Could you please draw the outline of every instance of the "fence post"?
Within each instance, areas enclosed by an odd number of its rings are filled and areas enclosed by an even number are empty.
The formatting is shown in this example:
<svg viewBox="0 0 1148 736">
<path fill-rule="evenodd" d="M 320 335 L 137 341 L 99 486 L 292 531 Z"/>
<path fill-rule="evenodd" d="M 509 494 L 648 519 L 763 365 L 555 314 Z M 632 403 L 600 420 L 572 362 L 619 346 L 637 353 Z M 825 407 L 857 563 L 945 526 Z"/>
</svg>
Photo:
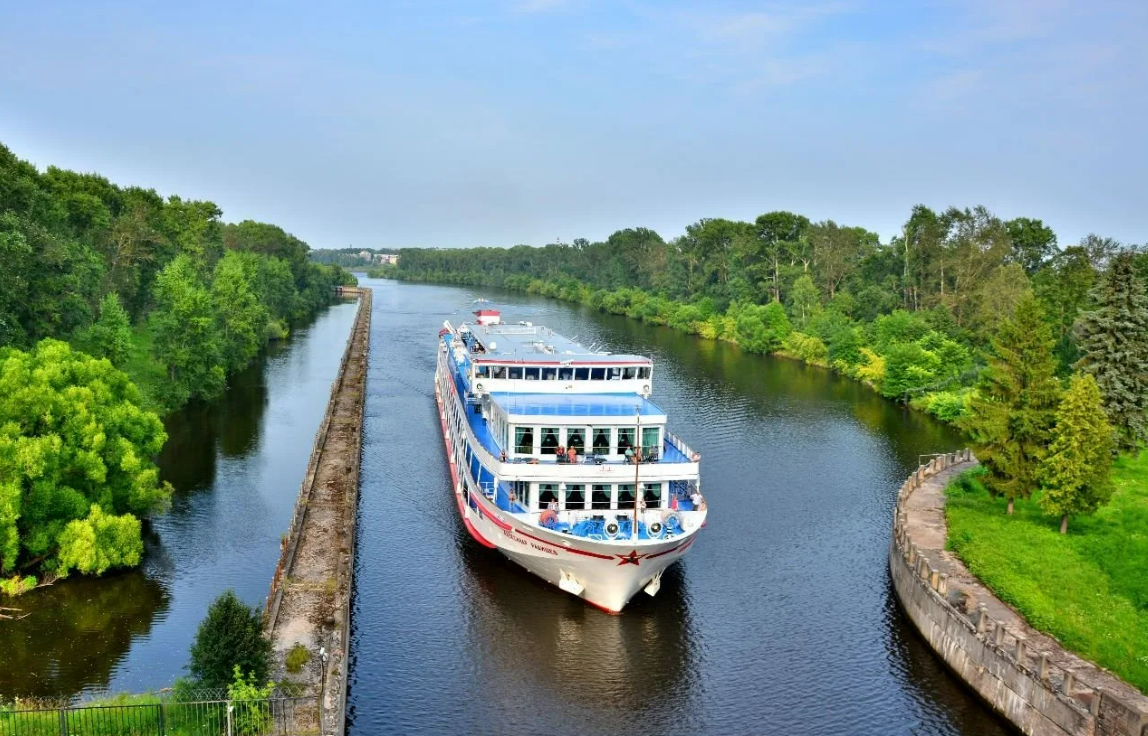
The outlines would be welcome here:
<svg viewBox="0 0 1148 736">
<path fill-rule="evenodd" d="M 164 713 L 164 704 L 161 702 L 157 704 L 159 730 L 160 736 L 166 736 Z"/>
<path fill-rule="evenodd" d="M 61 708 L 59 711 L 59 720 L 60 736 L 67 736 L 68 731 L 67 726 L 66 708 Z"/>
</svg>

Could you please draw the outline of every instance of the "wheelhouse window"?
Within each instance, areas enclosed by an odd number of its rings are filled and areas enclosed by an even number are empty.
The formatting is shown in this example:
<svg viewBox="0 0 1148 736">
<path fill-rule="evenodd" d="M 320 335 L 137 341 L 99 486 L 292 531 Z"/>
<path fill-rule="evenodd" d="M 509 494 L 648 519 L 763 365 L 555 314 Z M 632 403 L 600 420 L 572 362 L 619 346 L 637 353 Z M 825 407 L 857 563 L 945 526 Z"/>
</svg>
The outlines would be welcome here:
<svg viewBox="0 0 1148 736">
<path fill-rule="evenodd" d="M 593 440 L 592 449 L 595 454 L 610 454 L 611 448 L 611 428 L 598 428 L 592 429 L 593 435 Z"/>
<path fill-rule="evenodd" d="M 585 486 L 581 484 L 568 484 L 565 489 L 564 494 L 564 504 L 561 508 L 568 509 L 584 509 L 586 497 L 585 494 Z"/>
<path fill-rule="evenodd" d="M 592 484 L 591 509 L 611 509 L 611 487 L 607 484 Z"/>
<path fill-rule="evenodd" d="M 656 459 L 660 454 L 660 446 L 659 439 L 660 427 L 642 427 L 642 444 L 641 444 L 643 459 L 648 460 Z"/>
<path fill-rule="evenodd" d="M 508 375 L 509 379 L 514 380 L 521 380 L 523 377 L 523 367 L 519 366 L 510 366 L 508 370 Z"/>
<path fill-rule="evenodd" d="M 524 367 L 524 376 L 525 380 L 539 380 L 540 370 L 538 367 Z"/>
<path fill-rule="evenodd" d="M 553 367 L 542 367 L 541 372 L 542 380 L 557 380 L 557 368 Z"/>
<path fill-rule="evenodd" d="M 638 377 L 641 379 L 649 379 L 651 375 L 651 367 L 647 366 L 643 366 L 638 368 Z"/>
<path fill-rule="evenodd" d="M 591 380 L 606 380 L 606 368 L 591 368 Z"/>
<path fill-rule="evenodd" d="M 619 484 L 617 488 L 618 496 L 618 500 L 617 509 L 633 509 L 635 503 L 634 484 Z"/>
<path fill-rule="evenodd" d="M 558 380 L 568 381 L 574 379 L 574 369 L 571 367 L 558 367 Z"/>
<path fill-rule="evenodd" d="M 579 367 L 574 369 L 574 374 L 575 380 L 581 381 L 590 379 L 590 368 L 583 367 Z"/>
<path fill-rule="evenodd" d="M 484 365 L 477 365 L 475 372 L 476 378 L 485 378 L 489 376 L 488 370 L 488 366 Z"/>
<path fill-rule="evenodd" d="M 540 432 L 541 442 L 541 454 L 554 455 L 560 442 L 559 435 L 559 428 L 542 428 Z"/>
<path fill-rule="evenodd" d="M 534 433 L 532 427 L 515 427 L 515 452 L 519 454 L 532 454 L 534 445 Z"/>
<path fill-rule="evenodd" d="M 550 483 L 540 483 L 538 487 L 538 495 L 537 506 L 539 510 L 545 510 L 551 501 L 557 503 L 558 499 L 558 484 Z"/>
<path fill-rule="evenodd" d="M 567 438 L 566 443 L 568 448 L 574 448 L 579 456 L 584 454 L 585 442 L 585 429 L 581 428 L 567 428 Z"/>
<path fill-rule="evenodd" d="M 635 445 L 636 428 L 632 427 L 622 427 L 618 428 L 618 435 L 617 448 L 618 454 L 623 454 L 628 449 L 633 449 Z"/>
<path fill-rule="evenodd" d="M 493 379 L 505 379 L 506 377 L 507 370 L 506 366 L 492 366 L 490 370 L 490 377 Z"/>
<path fill-rule="evenodd" d="M 622 377 L 622 367 L 610 367 L 608 370 L 609 380 L 620 380 Z"/>
<path fill-rule="evenodd" d="M 637 377 L 637 366 L 628 366 L 623 368 L 623 378 L 631 380 Z"/>
<path fill-rule="evenodd" d="M 659 508 L 661 504 L 662 483 L 645 483 L 643 491 L 643 497 L 646 508 Z"/>
</svg>

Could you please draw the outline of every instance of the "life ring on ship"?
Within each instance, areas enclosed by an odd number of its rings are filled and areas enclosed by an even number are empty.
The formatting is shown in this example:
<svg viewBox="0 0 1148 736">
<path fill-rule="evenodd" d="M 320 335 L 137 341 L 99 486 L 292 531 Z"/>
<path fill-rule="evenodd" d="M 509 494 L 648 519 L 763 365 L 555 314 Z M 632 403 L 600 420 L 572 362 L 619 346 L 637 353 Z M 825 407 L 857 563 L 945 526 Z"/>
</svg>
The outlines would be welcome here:
<svg viewBox="0 0 1148 736">
<path fill-rule="evenodd" d="M 647 526 L 647 533 L 652 538 L 661 538 L 662 534 L 665 530 L 665 528 L 661 522 L 654 521 Z"/>
<path fill-rule="evenodd" d="M 677 511 L 668 511 L 662 514 L 662 522 L 665 528 L 665 531 L 670 532 L 683 529 L 683 520 L 681 514 Z"/>
<path fill-rule="evenodd" d="M 620 532 L 620 525 L 615 521 L 610 521 L 605 524 L 604 529 L 604 535 L 610 539 L 617 539 Z"/>
<path fill-rule="evenodd" d="M 547 509 L 540 514 L 539 521 L 540 525 L 547 528 L 552 528 L 557 524 L 558 520 L 557 512 Z"/>
</svg>

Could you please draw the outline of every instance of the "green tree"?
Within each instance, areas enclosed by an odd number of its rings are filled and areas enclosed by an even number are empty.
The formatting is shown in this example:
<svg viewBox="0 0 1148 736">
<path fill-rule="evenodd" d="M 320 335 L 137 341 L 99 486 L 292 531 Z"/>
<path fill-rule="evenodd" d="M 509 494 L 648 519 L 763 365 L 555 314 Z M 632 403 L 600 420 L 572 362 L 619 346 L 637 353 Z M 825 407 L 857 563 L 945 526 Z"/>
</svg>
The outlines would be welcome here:
<svg viewBox="0 0 1148 736">
<path fill-rule="evenodd" d="M 101 301 L 99 318 L 89 329 L 87 342 L 96 356 L 108 358 L 117 367 L 123 368 L 130 354 L 132 342 L 132 330 L 128 314 L 121 305 L 115 292 L 108 292 Z"/>
<path fill-rule="evenodd" d="M 225 383 L 224 363 L 211 293 L 199 279 L 196 266 L 187 256 L 180 255 L 165 267 L 157 279 L 155 290 L 156 307 L 151 316 L 154 356 L 167 370 L 169 377 L 169 401 L 176 406 L 190 398 L 210 399 L 221 392 Z"/>
<path fill-rule="evenodd" d="M 86 519 L 70 521 L 59 536 L 58 566 L 56 572 L 63 575 L 74 569 L 84 574 L 101 575 L 111 567 L 133 567 L 139 564 L 143 549 L 140 521 L 130 513 L 117 516 L 105 514 L 98 504 L 93 504 Z"/>
<path fill-rule="evenodd" d="M 227 370 L 234 370 L 246 366 L 264 344 L 267 335 L 268 311 L 260 301 L 257 289 L 259 273 L 257 260 L 252 254 L 233 252 L 228 252 L 216 265 L 211 290 L 221 342 L 222 355 Z"/>
<path fill-rule="evenodd" d="M 1036 484 L 1036 477 L 1050 439 L 1060 392 L 1052 354 L 1053 340 L 1039 303 L 1030 295 L 1018 302 L 1014 317 L 1002 323 L 999 333 L 993 340 L 987 366 L 982 373 L 977 392 L 971 402 L 970 413 L 961 423 L 972 439 L 976 455 L 987 470 L 986 483 L 991 490 L 1008 498 L 1008 513 L 1012 515 L 1015 497 L 1029 497 Z"/>
<path fill-rule="evenodd" d="M 1091 375 L 1075 373 L 1057 411 L 1056 424 L 1048 455 L 1041 468 L 1041 506 L 1047 513 L 1061 516 L 1060 533 L 1066 534 L 1070 515 L 1092 513 L 1110 498 L 1113 488 L 1110 476 L 1113 444 L 1113 430 L 1104 411 L 1099 387 Z"/>
<path fill-rule="evenodd" d="M 1039 219 L 1020 217 L 1006 222 L 1005 227 L 1011 242 L 1011 251 L 1008 260 L 1021 266 L 1028 275 L 1035 274 L 1057 251 L 1057 239 L 1055 233 Z"/>
<path fill-rule="evenodd" d="M 924 349 L 916 343 L 899 343 L 892 346 L 885 356 L 886 364 L 884 381 L 881 392 L 888 398 L 901 399 L 911 392 L 916 391 L 929 385 L 936 381 L 937 373 L 941 367 L 940 362 L 935 354 Z"/>
<path fill-rule="evenodd" d="M 106 362 L 72 350 L 65 342 L 44 340 L 28 353 L 12 348 L 0 349 L 0 465 L 0 572 L 10 572 L 22 557 L 26 562 L 43 561 L 47 567 L 97 572 L 117 564 L 136 564 L 139 558 L 131 553 L 139 539 L 138 520 L 122 521 L 162 510 L 171 496 L 171 486 L 160 482 L 153 459 L 167 438 L 159 417 L 140 408 L 140 394 L 127 376 Z M 69 525 L 77 521 L 89 523 L 95 536 L 92 556 L 83 551 L 85 530 Z M 56 555 L 68 554 L 66 562 Z"/>
<path fill-rule="evenodd" d="M 1112 259 L 1108 272 L 1091 294 L 1097 308 L 1079 316 L 1075 329 L 1083 355 L 1076 367 L 1095 378 L 1104 399 L 1104 408 L 1117 434 L 1118 447 L 1135 452 L 1148 437 L 1148 336 L 1148 298 L 1136 272 L 1132 253 L 1121 253 Z"/>
<path fill-rule="evenodd" d="M 800 327 L 804 327 L 819 305 L 820 294 L 811 277 L 807 274 L 804 274 L 795 281 L 790 294 L 790 302 L 793 313 Z"/>
<path fill-rule="evenodd" d="M 199 626 L 191 648 L 189 670 L 192 677 L 201 687 L 214 688 L 229 687 L 234 681 L 236 667 L 253 682 L 266 682 L 271 666 L 271 643 L 263 636 L 261 615 L 259 611 L 242 603 L 232 590 L 227 590 L 211 603 L 206 617 Z"/>
</svg>

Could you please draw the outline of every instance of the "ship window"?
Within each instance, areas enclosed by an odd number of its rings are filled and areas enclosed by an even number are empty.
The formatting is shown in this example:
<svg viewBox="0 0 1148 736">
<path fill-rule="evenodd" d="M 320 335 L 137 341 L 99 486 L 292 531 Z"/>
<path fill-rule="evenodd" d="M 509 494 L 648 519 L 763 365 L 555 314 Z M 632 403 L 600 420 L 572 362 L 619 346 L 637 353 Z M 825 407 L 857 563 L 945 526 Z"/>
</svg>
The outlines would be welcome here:
<svg viewBox="0 0 1148 736">
<path fill-rule="evenodd" d="M 567 447 L 574 448 L 579 455 L 584 454 L 585 444 L 585 429 L 581 428 L 567 428 Z"/>
<path fill-rule="evenodd" d="M 492 366 L 490 377 L 493 379 L 506 379 L 506 366 Z"/>
<path fill-rule="evenodd" d="M 573 380 L 574 376 L 574 369 L 570 367 L 560 367 L 558 370 L 558 380 Z"/>
<path fill-rule="evenodd" d="M 521 380 L 523 377 L 523 368 L 520 366 L 511 366 L 509 369 L 509 378 L 513 380 Z"/>
<path fill-rule="evenodd" d="M 559 428 L 542 428 L 540 432 L 541 442 L 541 453 L 552 455 L 556 453 L 556 449 L 560 442 L 559 435 Z"/>
<path fill-rule="evenodd" d="M 557 369 L 554 367 L 541 367 L 541 374 L 542 380 L 555 380 L 557 377 Z"/>
<path fill-rule="evenodd" d="M 635 379 L 637 375 L 637 368 L 634 366 L 628 366 L 623 369 L 623 378 L 628 379 Z"/>
<path fill-rule="evenodd" d="M 608 369 L 609 371 L 609 380 L 620 380 L 622 376 L 622 367 L 612 367 Z"/>
<path fill-rule="evenodd" d="M 590 380 L 590 368 L 575 368 L 575 380 Z"/>
<path fill-rule="evenodd" d="M 533 450 L 534 436 L 532 427 L 515 427 L 515 452 L 521 454 L 532 454 Z"/>
<path fill-rule="evenodd" d="M 592 429 L 593 435 L 593 442 L 592 449 L 595 454 L 610 454 L 611 446 L 611 432 L 610 428 L 600 428 Z"/>
<path fill-rule="evenodd" d="M 606 368 L 593 368 L 591 371 L 591 380 L 605 380 L 606 376 Z"/>
<path fill-rule="evenodd" d="M 524 367 L 524 376 L 525 380 L 538 380 L 539 378 L 540 369 L 537 367 Z"/>
<path fill-rule="evenodd" d="M 610 485 L 602 484 L 595 484 L 592 486 L 591 509 L 610 509 L 611 505 L 611 489 Z"/>
<path fill-rule="evenodd" d="M 550 501 L 558 502 L 558 485 L 553 483 L 540 483 L 538 487 L 539 490 L 538 495 L 537 505 L 540 510 L 546 509 Z"/>
<path fill-rule="evenodd" d="M 661 502 L 662 484 L 658 483 L 646 483 L 644 486 L 643 496 L 646 508 L 660 508 Z"/>
<path fill-rule="evenodd" d="M 651 368 L 648 366 L 643 366 L 638 369 L 638 379 L 649 379 L 651 375 Z"/>
<path fill-rule="evenodd" d="M 660 429 L 657 427 L 642 427 L 642 455 L 644 460 L 656 460 L 660 451 L 659 435 Z"/>
<path fill-rule="evenodd" d="M 585 509 L 585 486 L 581 484 L 570 484 L 566 486 L 565 495 L 565 502 L 563 508 L 568 509 Z"/>
<path fill-rule="evenodd" d="M 626 449 L 631 449 L 634 447 L 636 430 L 634 427 L 620 427 L 618 430 L 617 450 L 619 454 L 624 453 Z"/>
<path fill-rule="evenodd" d="M 635 500 L 634 495 L 634 488 L 633 484 L 619 484 L 617 488 L 618 490 L 618 500 L 617 509 L 633 509 Z"/>
<path fill-rule="evenodd" d="M 511 482 L 511 487 L 512 503 L 520 505 L 527 510 L 529 503 L 529 482 L 525 481 L 517 480 Z M 510 510 L 515 511 L 513 505 Z"/>
<path fill-rule="evenodd" d="M 480 378 L 484 378 L 488 376 L 488 367 L 485 365 L 480 365 L 476 367 L 476 377 Z"/>
</svg>

